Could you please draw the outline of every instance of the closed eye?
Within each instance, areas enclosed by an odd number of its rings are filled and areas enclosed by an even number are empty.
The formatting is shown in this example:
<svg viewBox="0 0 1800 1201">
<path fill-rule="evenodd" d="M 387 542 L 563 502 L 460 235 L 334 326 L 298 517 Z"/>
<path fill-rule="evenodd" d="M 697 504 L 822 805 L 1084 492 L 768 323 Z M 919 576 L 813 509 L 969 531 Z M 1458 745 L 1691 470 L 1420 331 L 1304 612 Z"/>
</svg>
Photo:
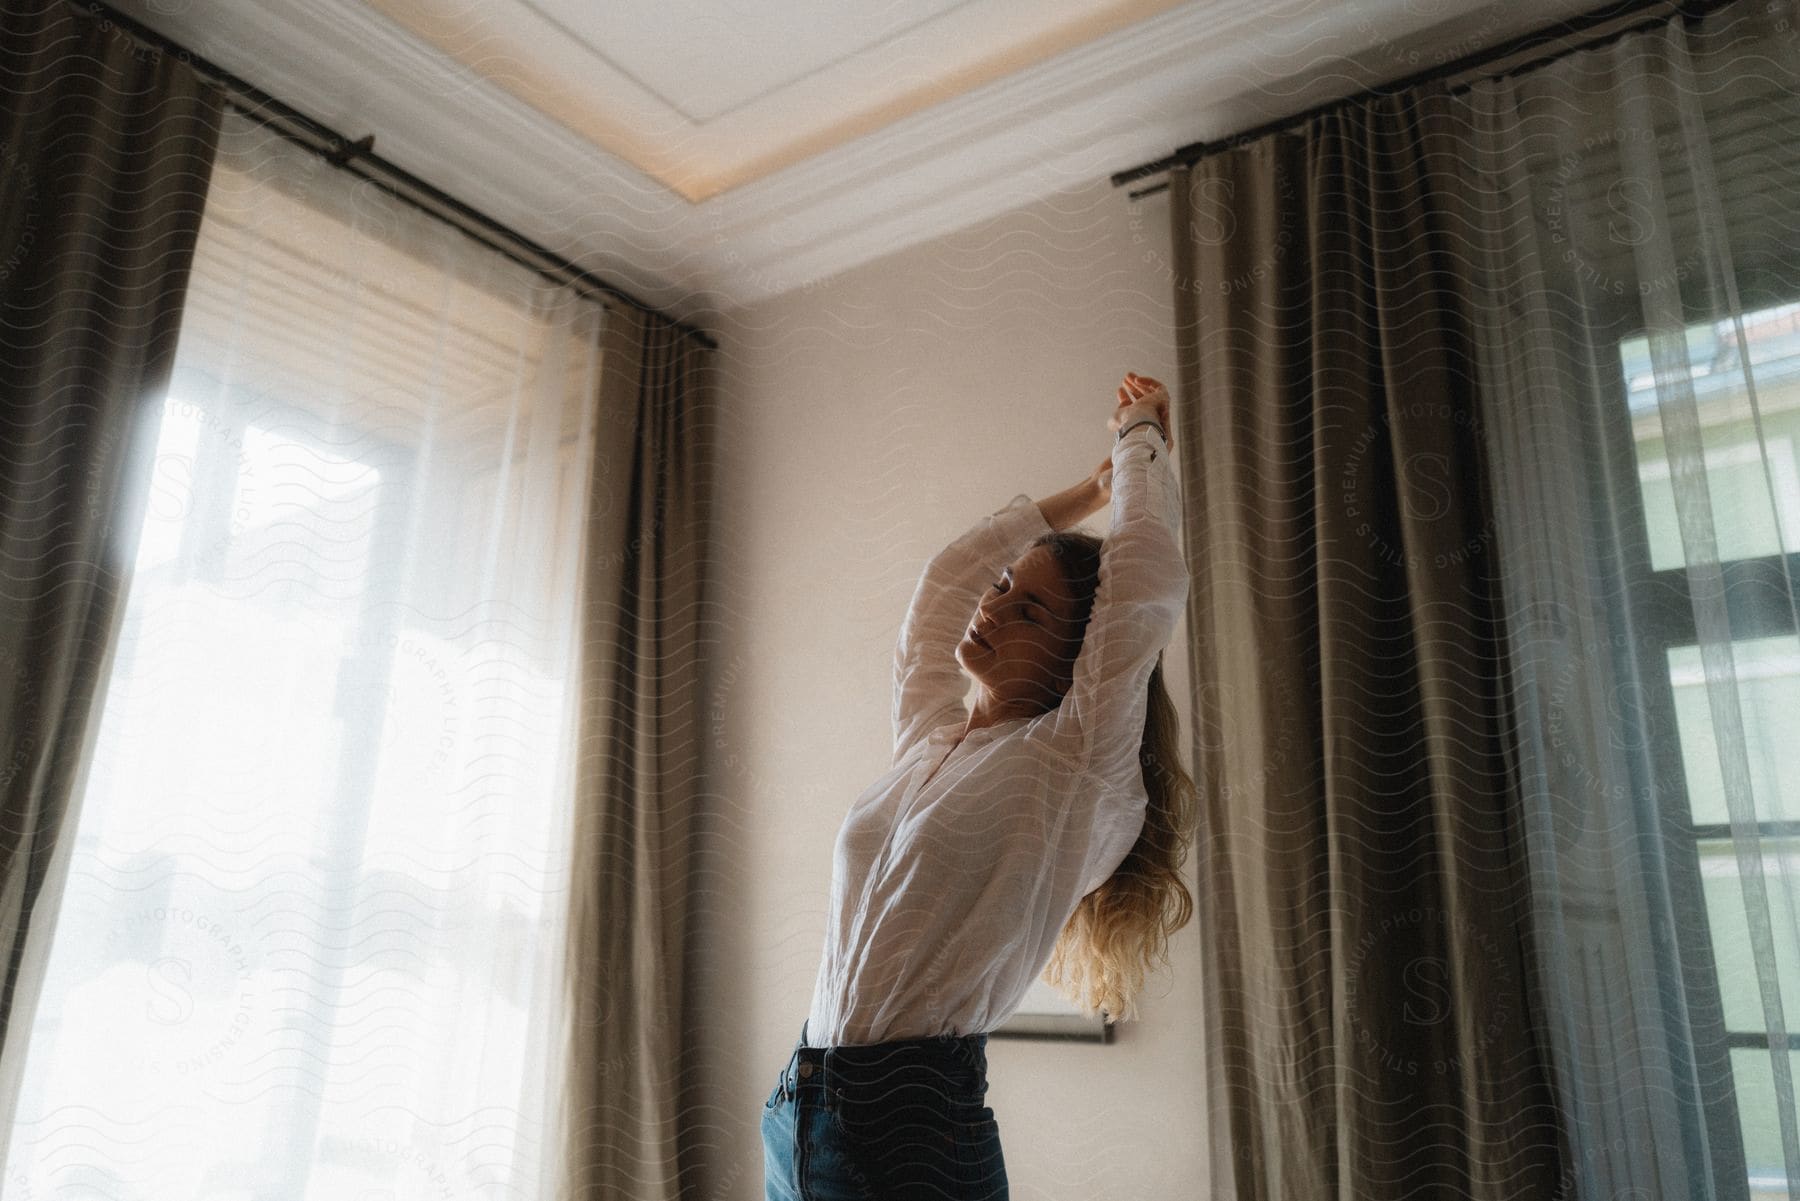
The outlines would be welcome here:
<svg viewBox="0 0 1800 1201">
<path fill-rule="evenodd" d="M 1043 624 L 1036 617 L 1031 614 L 1031 602 L 1021 600 L 1018 607 L 1025 614 L 1026 619 L 1036 624 Z M 992 586 L 998 592 L 1004 592 L 1008 590 L 1007 581 L 1004 575 L 1001 580 L 996 580 Z"/>
</svg>

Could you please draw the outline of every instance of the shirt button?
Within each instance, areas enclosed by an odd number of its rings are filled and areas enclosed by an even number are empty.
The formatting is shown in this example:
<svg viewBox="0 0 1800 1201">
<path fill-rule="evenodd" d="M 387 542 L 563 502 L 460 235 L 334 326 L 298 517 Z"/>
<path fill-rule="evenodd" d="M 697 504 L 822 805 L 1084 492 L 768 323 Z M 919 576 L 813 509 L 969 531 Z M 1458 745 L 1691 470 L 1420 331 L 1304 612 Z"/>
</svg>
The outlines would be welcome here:
<svg viewBox="0 0 1800 1201">
<path fill-rule="evenodd" d="M 799 1067 L 799 1073 L 802 1078 L 808 1077 L 812 1074 L 813 1066 L 811 1063 L 802 1063 Z"/>
</svg>

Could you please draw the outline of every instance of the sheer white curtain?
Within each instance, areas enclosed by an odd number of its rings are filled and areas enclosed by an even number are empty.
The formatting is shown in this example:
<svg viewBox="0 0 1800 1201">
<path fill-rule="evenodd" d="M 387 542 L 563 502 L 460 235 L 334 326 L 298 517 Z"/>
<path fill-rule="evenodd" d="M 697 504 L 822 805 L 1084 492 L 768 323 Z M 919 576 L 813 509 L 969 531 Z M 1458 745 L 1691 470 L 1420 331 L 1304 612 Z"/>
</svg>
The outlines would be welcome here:
<svg viewBox="0 0 1800 1201">
<path fill-rule="evenodd" d="M 1559 1199 L 1800 1198 L 1800 1133 L 1794 1100 L 1800 1030 L 1800 661 L 1795 584 L 1800 574 L 1800 72 L 1800 9 L 1790 0 L 1744 0 L 1688 21 L 1672 18 L 1526 73 L 1477 82 L 1469 92 L 1466 167 L 1479 354 L 1507 609 L 1526 843 L 1532 868 L 1538 949 L 1557 1082 L 1575 1157 Z"/>
<path fill-rule="evenodd" d="M 581 519 L 589 482 L 603 309 L 236 115 L 227 123 L 204 218 L 141 544 L 71 838 L 52 872 L 56 917 L 35 931 L 27 968 L 41 983 L 22 1060 L 5 1068 L 17 1085 L 3 1189 L 10 1196 L 384 1198 L 540 1197 L 555 1155 L 568 877 Z"/>
</svg>

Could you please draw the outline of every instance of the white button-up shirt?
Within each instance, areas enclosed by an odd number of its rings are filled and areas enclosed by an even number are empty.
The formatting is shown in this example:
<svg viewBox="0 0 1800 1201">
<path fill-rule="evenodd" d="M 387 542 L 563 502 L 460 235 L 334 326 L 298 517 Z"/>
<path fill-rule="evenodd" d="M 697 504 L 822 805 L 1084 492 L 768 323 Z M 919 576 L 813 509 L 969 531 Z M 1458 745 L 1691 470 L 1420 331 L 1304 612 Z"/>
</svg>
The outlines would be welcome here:
<svg viewBox="0 0 1800 1201">
<path fill-rule="evenodd" d="M 804 1037 L 811 1046 L 852 1045 L 991 1030 L 1011 1015 L 1047 964 L 1063 926 L 1080 900 L 1115 872 L 1140 834 L 1148 800 L 1140 758 L 1151 670 L 1184 611 L 1189 585 L 1178 532 L 1178 505 L 1167 445 L 1154 427 L 1142 424 L 1114 445 L 1111 520 L 1102 553 L 1097 592 L 1068 692 L 1055 710 L 977 729 L 955 744 L 969 717 L 964 701 L 970 682 L 954 655 L 986 586 L 1050 527 L 1031 497 L 1021 494 L 951 542 L 924 566 L 895 650 L 893 684 L 894 753 L 891 767 L 852 803 L 835 841 L 828 925 Z"/>
</svg>

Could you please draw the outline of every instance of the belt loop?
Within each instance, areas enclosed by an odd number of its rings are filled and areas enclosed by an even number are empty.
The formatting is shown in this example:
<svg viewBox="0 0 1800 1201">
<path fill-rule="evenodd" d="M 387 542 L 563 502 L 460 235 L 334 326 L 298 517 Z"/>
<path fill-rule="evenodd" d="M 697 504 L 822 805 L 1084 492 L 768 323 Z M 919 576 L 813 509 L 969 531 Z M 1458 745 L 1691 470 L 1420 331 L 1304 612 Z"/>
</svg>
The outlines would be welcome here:
<svg viewBox="0 0 1800 1201">
<path fill-rule="evenodd" d="M 790 1100 L 797 1096 L 798 1081 L 797 1068 L 801 1060 L 801 1049 L 806 1043 L 807 1022 L 803 1021 L 802 1033 L 797 1040 L 788 1062 L 784 1066 L 782 1076 L 782 1085 L 785 1097 Z"/>
<path fill-rule="evenodd" d="M 841 1064 L 842 1056 L 840 1049 L 834 1046 L 828 1046 L 822 1052 L 820 1065 L 822 1093 L 826 1109 L 841 1120 L 843 1104 L 842 1081 L 842 1072 L 834 1069 L 834 1065 Z"/>
</svg>

